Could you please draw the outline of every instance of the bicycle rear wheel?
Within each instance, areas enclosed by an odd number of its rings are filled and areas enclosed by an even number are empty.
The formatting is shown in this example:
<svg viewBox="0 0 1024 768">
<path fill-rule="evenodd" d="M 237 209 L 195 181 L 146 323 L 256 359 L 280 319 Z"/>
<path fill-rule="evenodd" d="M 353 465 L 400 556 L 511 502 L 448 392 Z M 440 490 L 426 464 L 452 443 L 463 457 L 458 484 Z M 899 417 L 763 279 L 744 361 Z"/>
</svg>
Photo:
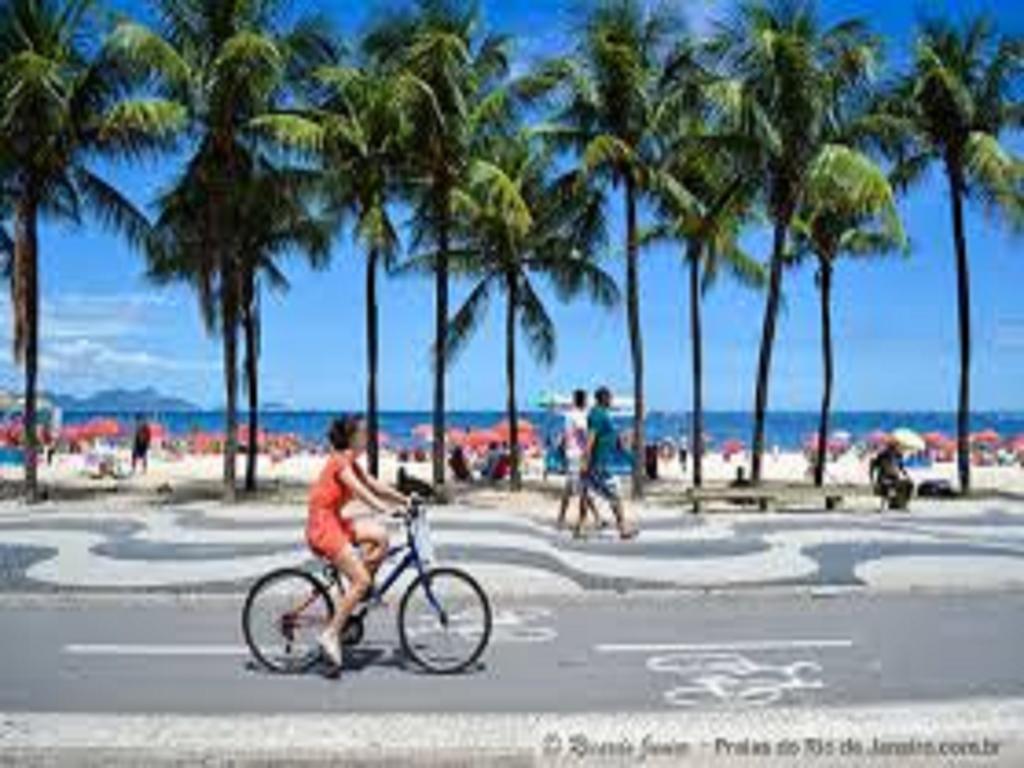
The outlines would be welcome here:
<svg viewBox="0 0 1024 768">
<path fill-rule="evenodd" d="M 257 581 L 248 594 L 243 612 L 243 632 L 249 649 L 260 664 L 273 672 L 294 673 L 306 671 L 317 662 L 320 652 L 317 639 L 335 612 L 335 607 L 323 584 L 309 573 L 297 568 L 285 568 L 268 573 Z"/>
<path fill-rule="evenodd" d="M 426 572 L 410 585 L 402 599 L 398 619 L 398 627 L 401 646 L 406 655 L 429 671 L 443 674 L 460 672 L 478 660 L 489 642 L 492 626 L 491 608 L 484 592 L 477 582 L 466 572 L 453 568 L 436 568 Z"/>
</svg>

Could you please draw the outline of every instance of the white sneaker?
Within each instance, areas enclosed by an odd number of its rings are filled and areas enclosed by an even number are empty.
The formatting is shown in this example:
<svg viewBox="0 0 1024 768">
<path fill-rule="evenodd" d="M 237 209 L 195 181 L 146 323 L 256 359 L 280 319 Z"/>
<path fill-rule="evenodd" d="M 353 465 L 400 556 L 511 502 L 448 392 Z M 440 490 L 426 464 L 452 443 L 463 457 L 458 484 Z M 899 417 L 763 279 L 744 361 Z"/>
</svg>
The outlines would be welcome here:
<svg viewBox="0 0 1024 768">
<path fill-rule="evenodd" d="M 318 638 L 318 643 L 322 653 L 335 667 L 340 668 L 342 665 L 342 654 L 338 635 L 327 628 Z"/>
</svg>

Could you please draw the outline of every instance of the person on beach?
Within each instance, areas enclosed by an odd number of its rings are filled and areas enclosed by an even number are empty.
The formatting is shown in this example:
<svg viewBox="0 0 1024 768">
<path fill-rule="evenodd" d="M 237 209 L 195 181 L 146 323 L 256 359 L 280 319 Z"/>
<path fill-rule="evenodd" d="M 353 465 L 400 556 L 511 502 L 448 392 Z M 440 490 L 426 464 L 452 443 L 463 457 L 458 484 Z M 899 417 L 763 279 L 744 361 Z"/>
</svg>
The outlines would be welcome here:
<svg viewBox="0 0 1024 768">
<path fill-rule="evenodd" d="M 137 467 L 141 462 L 142 468 L 142 473 L 146 474 L 148 470 L 148 456 L 151 440 L 151 430 L 149 424 L 145 420 L 141 413 L 136 416 L 136 426 L 133 439 L 132 460 L 132 474 L 136 472 Z"/>
<path fill-rule="evenodd" d="M 340 633 L 352 611 L 371 587 L 374 575 L 388 552 L 387 528 L 364 512 L 354 512 L 351 503 L 357 500 L 379 514 L 403 513 L 408 503 L 407 497 L 393 490 L 364 471 L 358 462 L 365 452 L 367 441 L 365 421 L 357 415 L 333 420 L 328 435 L 331 450 L 326 463 L 310 490 L 306 531 L 307 543 L 314 554 L 332 563 L 347 580 L 348 587 L 341 596 L 335 595 L 337 611 L 319 638 L 319 645 L 325 657 L 340 671 L 342 660 Z M 356 552 L 354 544 L 359 544 L 362 558 Z"/>
<path fill-rule="evenodd" d="M 569 504 L 575 495 L 579 495 L 581 502 L 581 517 L 588 508 L 597 526 L 602 526 L 602 521 L 592 500 L 583 494 L 582 481 L 580 470 L 582 456 L 586 449 L 588 433 L 587 394 L 585 390 L 578 389 L 573 392 L 572 407 L 564 415 L 562 443 L 566 460 L 566 478 L 561 497 L 557 526 L 559 530 L 563 528 Z M 582 518 L 577 525 L 577 531 L 582 525 Z"/>
<path fill-rule="evenodd" d="M 609 502 L 613 511 L 621 539 L 630 539 L 638 535 L 636 527 L 627 527 L 624 507 L 616 480 L 610 472 L 611 463 L 616 451 L 618 438 L 610 413 L 612 401 L 610 390 L 606 387 L 600 387 L 595 393 L 596 404 L 588 413 L 588 433 L 587 446 L 581 461 L 582 491 L 580 501 L 580 517 L 573 535 L 582 536 L 582 526 L 585 505 L 589 502 L 589 493 L 593 493 Z"/>
<path fill-rule="evenodd" d="M 900 448 L 896 441 L 889 441 L 881 452 L 872 459 L 869 466 L 869 473 L 876 493 L 885 499 L 891 509 L 903 509 L 907 507 L 914 490 L 914 484 L 905 468 Z"/>
</svg>

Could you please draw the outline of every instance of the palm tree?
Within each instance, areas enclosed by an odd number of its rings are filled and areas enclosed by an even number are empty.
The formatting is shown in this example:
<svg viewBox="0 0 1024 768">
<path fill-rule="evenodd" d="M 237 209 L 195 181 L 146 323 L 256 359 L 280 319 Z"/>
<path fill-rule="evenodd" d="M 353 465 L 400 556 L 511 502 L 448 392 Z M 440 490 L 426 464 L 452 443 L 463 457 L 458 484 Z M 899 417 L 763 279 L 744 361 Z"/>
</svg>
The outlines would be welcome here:
<svg viewBox="0 0 1024 768">
<path fill-rule="evenodd" d="M 239 309 L 245 349 L 244 366 L 248 400 L 248 418 L 245 487 L 247 491 L 255 491 L 257 486 L 258 444 L 259 425 L 258 368 L 261 328 L 261 279 L 272 290 L 283 292 L 289 288 L 289 282 L 276 260 L 283 254 L 298 251 L 306 256 L 310 266 L 315 269 L 326 266 L 330 248 L 329 225 L 311 211 L 311 192 L 316 191 L 320 181 L 319 174 L 290 170 L 281 170 L 265 164 L 249 180 L 234 189 L 241 202 L 241 219 L 248 224 L 240 230 L 237 257 L 239 268 Z"/>
<path fill-rule="evenodd" d="M 625 210 L 626 304 L 633 377 L 634 415 L 632 492 L 635 498 L 643 495 L 644 465 L 644 368 L 638 266 L 640 246 L 638 207 L 642 196 L 656 185 L 654 115 L 657 108 L 658 85 L 668 48 L 678 27 L 678 18 L 665 7 L 649 12 L 639 0 L 602 0 L 589 10 L 572 56 L 547 62 L 522 85 L 527 96 L 552 94 L 561 98 L 561 109 L 545 133 L 556 147 L 574 150 L 591 181 L 622 189 Z"/>
<path fill-rule="evenodd" d="M 376 476 L 379 470 L 378 364 L 379 354 L 379 335 L 377 278 L 381 265 L 388 271 L 394 270 L 400 244 L 398 232 L 392 221 L 389 206 L 397 195 L 408 139 L 408 125 L 403 108 L 406 83 L 399 78 L 385 77 L 371 70 L 334 67 L 317 72 L 317 80 L 328 93 L 320 116 L 325 129 L 324 150 L 325 181 L 328 206 L 339 217 L 351 213 L 355 238 L 361 243 L 366 253 L 365 292 L 366 314 L 368 459 L 370 472 Z"/>
<path fill-rule="evenodd" d="M 862 89 L 870 77 L 878 44 L 859 20 L 848 20 L 823 30 L 817 22 L 814 4 L 808 0 L 773 0 L 766 4 L 743 4 L 735 20 L 722 24 L 707 48 L 727 81 L 719 91 L 721 109 L 733 129 L 742 132 L 755 150 L 749 173 L 761 181 L 763 201 L 772 224 L 773 240 L 756 382 L 751 480 L 761 482 L 765 423 L 772 354 L 791 224 L 804 196 L 809 172 L 828 139 L 834 108 L 847 94 Z"/>
<path fill-rule="evenodd" d="M 506 73 L 508 65 L 505 38 L 478 34 L 477 4 L 460 0 L 417 0 L 414 13 L 383 18 L 364 39 L 364 52 L 381 73 L 409 85 L 405 117 L 416 129 L 408 150 L 411 177 L 417 182 L 412 199 L 415 217 L 413 245 L 433 251 L 435 288 L 435 339 L 433 347 L 433 431 L 432 464 L 434 484 L 440 486 L 445 482 L 446 335 L 449 317 L 449 262 L 455 221 L 452 209 L 453 192 L 465 175 L 468 159 L 469 133 L 468 116 L 473 104 L 485 98 L 492 84 Z"/>
<path fill-rule="evenodd" d="M 960 364 L 957 426 L 958 438 L 958 474 L 962 493 L 970 490 L 970 381 L 971 341 L 969 264 L 963 211 L 965 199 L 981 198 L 992 211 L 1002 209 L 1019 216 L 1022 209 L 1021 182 L 1024 177 L 1024 163 L 999 141 L 1003 134 L 1023 125 L 1019 86 L 1024 56 L 1022 39 L 997 36 L 990 20 L 980 17 L 962 25 L 943 19 L 925 23 L 916 42 L 913 67 L 895 85 L 876 127 L 882 129 L 886 145 L 896 162 L 895 178 L 902 189 L 912 184 L 932 163 L 939 163 L 948 182 L 957 277 Z"/>
<path fill-rule="evenodd" d="M 894 202 L 894 194 L 886 175 L 866 156 L 849 147 L 832 144 L 817 158 L 810 171 L 803 207 L 793 225 L 797 255 L 814 257 L 817 264 L 816 280 L 820 293 L 823 372 L 824 382 L 814 466 L 814 482 L 819 487 L 823 486 L 833 384 L 833 362 L 831 320 L 831 295 L 836 261 L 842 256 L 870 256 L 905 247 L 906 241 Z"/>
<path fill-rule="evenodd" d="M 704 444 L 702 298 L 724 269 L 744 285 L 760 288 L 766 283 L 764 269 L 743 250 L 739 243 L 740 233 L 749 220 L 755 191 L 727 150 L 705 147 L 697 150 L 701 143 L 698 139 L 688 151 L 674 151 L 668 156 L 667 171 L 689 194 L 689 198 L 682 200 L 671 195 L 662 195 L 661 210 L 664 223 L 650 232 L 652 238 L 668 237 L 685 243 L 684 260 L 688 268 L 688 288 L 690 315 L 692 398 L 691 440 L 693 464 L 693 485 L 699 488 L 703 482 L 703 458 Z M 682 135 L 683 144 L 701 129 L 691 124 L 694 134 Z"/>
<path fill-rule="evenodd" d="M 32 502 L 38 497 L 36 416 L 39 322 L 39 222 L 42 217 L 79 223 L 84 210 L 137 244 L 145 238 L 149 222 L 122 194 L 87 165 L 88 157 L 132 158 L 165 146 L 182 121 L 182 110 L 165 99 L 130 99 L 132 75 L 111 46 L 103 44 L 97 52 L 88 17 L 92 4 L 86 0 L 3 0 L 0 5 L 0 163 L 4 184 L 3 197 L 11 201 L 13 212 L 13 267 L 11 276 L 15 360 L 25 365 L 24 457 L 26 497 Z"/>
<path fill-rule="evenodd" d="M 162 89 L 185 108 L 194 151 L 180 182 L 186 186 L 164 197 L 164 202 L 193 206 L 202 229 L 197 245 L 201 260 L 196 266 L 196 285 L 209 292 L 216 284 L 223 344 L 225 403 L 224 499 L 231 502 L 236 495 L 237 417 L 237 333 L 240 310 L 239 265 L 232 246 L 245 222 L 237 217 L 238 210 L 232 199 L 235 184 L 255 162 L 260 148 L 268 145 L 316 152 L 323 136 L 318 125 L 300 112 L 284 108 L 296 83 L 314 67 L 333 62 L 338 54 L 322 18 L 305 18 L 286 30 L 277 25 L 285 0 L 240 0 L 231 4 L 213 0 L 154 0 L 161 25 L 159 34 L 131 21 L 119 24 L 113 36 L 123 54 L 141 71 L 159 74 Z"/>
<path fill-rule="evenodd" d="M 465 185 L 454 192 L 454 210 L 460 215 L 457 236 L 458 248 L 451 261 L 455 273 L 473 276 L 475 283 L 462 307 L 453 315 L 446 338 L 450 358 L 464 346 L 483 319 L 491 294 L 498 291 L 505 295 L 506 403 L 510 437 L 511 489 L 521 489 L 518 410 L 516 390 L 517 324 L 534 356 L 545 365 L 553 363 L 556 353 L 555 327 L 536 288 L 535 277 L 545 277 L 564 301 L 584 291 L 600 306 L 612 307 L 620 298 L 616 284 L 589 256 L 604 234 L 601 203 L 574 172 L 550 181 L 551 157 L 545 152 L 537 152 L 522 132 L 518 136 L 495 135 L 473 161 Z"/>
<path fill-rule="evenodd" d="M 297 251 L 305 255 L 313 269 L 325 266 L 329 252 L 330 226 L 311 211 L 312 195 L 319 189 L 320 175 L 311 171 L 278 168 L 261 159 L 235 177 L 229 215 L 247 225 L 234 230 L 232 239 L 224 244 L 235 270 L 230 273 L 213 269 L 203 250 L 207 235 L 201 217 L 205 200 L 203 187 L 184 178 L 157 202 L 161 213 L 148 239 L 149 277 L 158 284 L 186 282 L 195 288 L 208 332 L 225 333 L 222 297 L 230 289 L 236 296 L 238 314 L 235 321 L 243 332 L 245 368 L 248 402 L 248 435 L 245 489 L 255 491 L 259 430 L 258 365 L 261 325 L 260 309 L 260 281 L 277 291 L 286 291 L 290 285 L 278 262 L 280 255 Z M 225 286 L 224 281 L 234 279 L 235 286 Z"/>
</svg>

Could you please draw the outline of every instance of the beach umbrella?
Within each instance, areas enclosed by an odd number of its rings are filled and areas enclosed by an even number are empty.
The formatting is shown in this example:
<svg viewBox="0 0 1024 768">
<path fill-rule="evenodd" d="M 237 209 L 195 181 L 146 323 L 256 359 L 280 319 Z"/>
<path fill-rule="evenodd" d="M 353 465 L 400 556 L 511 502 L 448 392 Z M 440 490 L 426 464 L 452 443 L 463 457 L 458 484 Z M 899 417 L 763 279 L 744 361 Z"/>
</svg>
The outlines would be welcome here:
<svg viewBox="0 0 1024 768">
<path fill-rule="evenodd" d="M 866 442 L 873 447 L 879 447 L 884 445 L 889 442 L 890 437 L 889 434 L 881 430 L 876 430 L 867 435 Z"/>
<path fill-rule="evenodd" d="M 157 422 L 148 422 L 150 433 L 151 440 L 158 441 L 166 440 L 169 436 L 169 433 L 165 426 Z"/>
<path fill-rule="evenodd" d="M 922 436 L 927 446 L 931 448 L 935 448 L 943 446 L 948 440 L 948 439 L 943 433 L 936 431 L 926 433 Z"/>
<path fill-rule="evenodd" d="M 521 440 L 526 440 L 534 438 L 536 433 L 536 429 L 533 424 L 524 419 L 518 421 L 517 426 L 518 435 Z M 504 420 L 494 427 L 493 431 L 501 435 L 501 441 L 509 441 L 511 436 L 511 428 L 508 421 Z"/>
<path fill-rule="evenodd" d="M 83 434 L 89 438 L 93 439 L 101 437 L 115 437 L 123 433 L 122 426 L 117 420 L 110 418 L 98 418 L 88 421 L 82 428 Z"/>
<path fill-rule="evenodd" d="M 495 430 L 490 429 L 484 430 L 475 430 L 467 434 L 464 442 L 465 446 L 476 449 L 485 448 L 492 444 L 504 442 L 505 438 Z"/>
<path fill-rule="evenodd" d="M 924 450 L 926 446 L 924 439 L 919 434 L 908 428 L 899 428 L 892 432 L 890 439 L 903 450 L 910 452 L 919 452 Z"/>
<path fill-rule="evenodd" d="M 993 446 L 997 445 L 1002 442 L 1001 436 L 995 431 L 991 429 L 987 429 L 979 432 L 973 433 L 970 437 L 970 442 L 974 444 Z"/>
<path fill-rule="evenodd" d="M 725 440 L 721 447 L 722 454 L 730 455 L 742 452 L 745 448 L 743 441 L 733 438 Z"/>
<path fill-rule="evenodd" d="M 429 442 L 433 442 L 433 427 L 429 424 L 419 424 L 414 427 L 411 432 L 414 437 Z"/>
<path fill-rule="evenodd" d="M 833 432 L 827 441 L 827 447 L 829 451 L 834 452 L 842 451 L 850 447 L 852 443 L 852 436 L 850 432 L 843 430 L 838 430 Z"/>
<path fill-rule="evenodd" d="M 249 429 L 248 425 L 239 425 L 237 432 L 237 441 L 242 444 L 247 444 L 249 440 Z M 269 434 L 263 429 L 258 429 L 256 437 L 257 446 L 265 445 Z"/>
</svg>

